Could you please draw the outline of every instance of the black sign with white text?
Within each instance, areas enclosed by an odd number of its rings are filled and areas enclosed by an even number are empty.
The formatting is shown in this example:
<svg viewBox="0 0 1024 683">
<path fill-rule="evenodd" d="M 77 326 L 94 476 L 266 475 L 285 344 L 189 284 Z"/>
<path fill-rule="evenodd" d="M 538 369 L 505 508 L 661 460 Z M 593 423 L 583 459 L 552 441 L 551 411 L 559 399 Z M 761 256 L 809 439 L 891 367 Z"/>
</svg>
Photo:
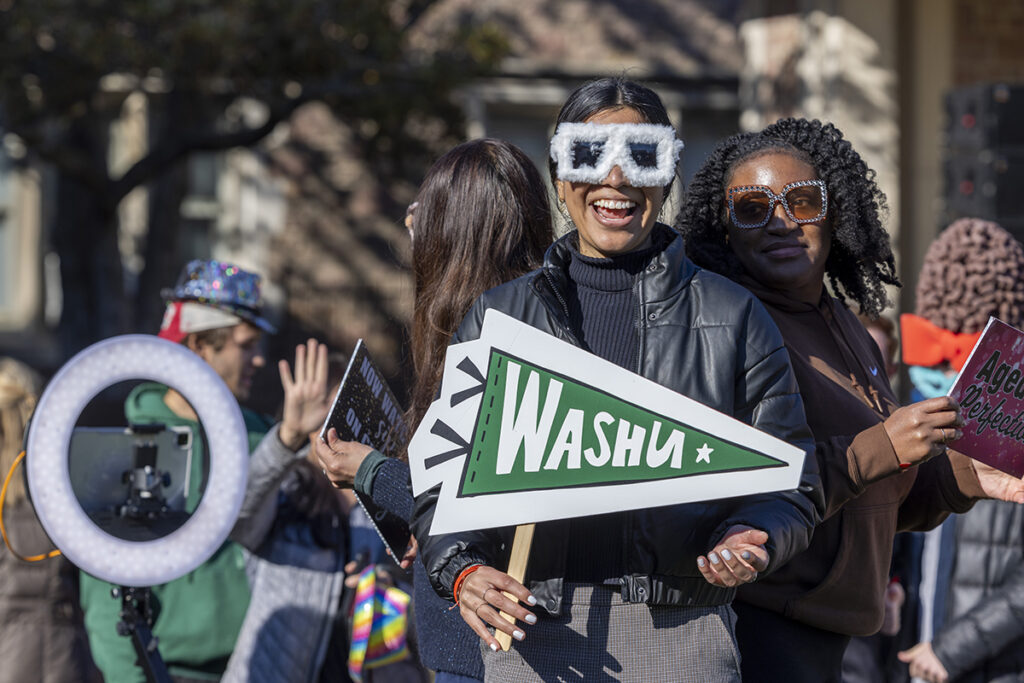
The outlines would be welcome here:
<svg viewBox="0 0 1024 683">
<path fill-rule="evenodd" d="M 332 426 L 342 440 L 360 442 L 370 446 L 387 456 L 394 457 L 404 450 L 409 438 L 408 427 L 402 410 L 379 369 L 374 363 L 361 338 L 356 346 L 329 413 L 320 433 L 320 438 L 326 441 L 326 434 Z M 410 533 L 406 521 L 377 506 L 370 498 L 357 492 L 357 497 L 396 562 L 401 558 L 409 541 Z"/>
</svg>

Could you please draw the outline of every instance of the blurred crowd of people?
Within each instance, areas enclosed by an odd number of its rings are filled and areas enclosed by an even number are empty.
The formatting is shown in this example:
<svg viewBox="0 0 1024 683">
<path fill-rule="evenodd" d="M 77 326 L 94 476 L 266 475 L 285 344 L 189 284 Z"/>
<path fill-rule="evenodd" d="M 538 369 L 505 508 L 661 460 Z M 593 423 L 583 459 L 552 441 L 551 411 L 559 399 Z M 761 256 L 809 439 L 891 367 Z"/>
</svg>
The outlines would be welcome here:
<svg viewBox="0 0 1024 683">
<path fill-rule="evenodd" d="M 407 458 L 320 432 L 347 361 L 312 338 L 277 363 L 284 399 L 276 419 L 245 409 L 256 372 L 264 366 L 262 336 L 276 332 L 263 312 L 258 275 L 216 260 L 190 261 L 167 296 L 159 337 L 186 346 L 215 370 L 242 407 L 252 461 L 242 509 L 228 540 L 195 571 L 150 590 L 159 655 L 175 682 L 429 681 L 452 683 L 575 680 L 856 683 L 922 680 L 938 683 L 1024 681 L 1024 482 L 956 451 L 965 418 L 948 391 L 990 316 L 1024 328 L 1024 247 L 1001 226 L 974 218 L 955 221 L 930 246 L 918 281 L 915 310 L 896 325 L 883 314 L 900 279 L 884 223 L 885 199 L 860 155 L 833 124 L 792 117 L 721 141 L 699 168 L 674 216 L 666 209 L 681 147 L 661 99 L 643 84 L 615 77 L 584 83 L 567 98 L 555 123 L 549 172 L 558 207 L 549 206 L 549 187 L 525 153 L 507 142 L 487 138 L 455 146 L 430 168 L 405 221 L 412 239 L 415 304 L 410 332 L 413 379 L 407 423 L 415 429 L 436 397 L 448 345 L 478 338 L 485 310 L 498 310 L 803 449 L 806 458 L 798 489 L 539 523 L 525 578 L 506 574 L 512 528 L 429 535 L 437 490 L 413 497 Z M 53 556 L 21 475 L 8 476 L 25 447 L 24 432 L 45 382 L 21 362 L 0 358 L 0 476 L 5 476 L 5 547 L 0 548 L 0 681 L 145 681 L 148 669 L 124 632 L 116 587 Z M 186 427 L 195 434 L 187 513 L 197 509 L 205 478 L 202 426 L 187 398 L 173 387 L 146 381 L 134 388 L 124 403 L 125 423 Z M 375 588 L 393 597 L 404 635 L 380 651 L 368 646 L 352 617 Z M 388 556 L 356 494 L 408 524 L 412 537 L 403 557 Z M 892 386 L 902 357 L 915 391 L 903 406 Z M 499 646 L 498 631 L 514 639 L 510 649 Z"/>
</svg>

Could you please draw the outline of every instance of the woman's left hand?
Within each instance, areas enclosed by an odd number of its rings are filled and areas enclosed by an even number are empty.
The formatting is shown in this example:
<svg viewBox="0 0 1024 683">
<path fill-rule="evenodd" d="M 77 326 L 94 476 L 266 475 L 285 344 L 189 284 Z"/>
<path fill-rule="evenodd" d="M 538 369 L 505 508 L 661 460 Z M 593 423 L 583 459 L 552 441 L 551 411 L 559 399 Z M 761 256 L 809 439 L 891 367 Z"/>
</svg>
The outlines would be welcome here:
<svg viewBox="0 0 1024 683">
<path fill-rule="evenodd" d="M 971 462 L 983 490 L 989 498 L 1018 503 L 1024 503 L 1024 479 L 1019 479 L 979 461 L 972 459 Z"/>
<path fill-rule="evenodd" d="M 339 438 L 336 430 L 332 428 L 328 430 L 326 442 L 318 438 L 314 438 L 314 452 L 325 474 L 335 488 L 346 488 L 352 485 L 359 467 L 364 459 L 373 449 L 368 445 L 352 441 L 344 441 Z"/>
<path fill-rule="evenodd" d="M 697 560 L 698 568 L 708 583 L 721 587 L 733 587 L 754 581 L 760 572 L 765 571 L 769 564 L 769 557 L 765 545 L 769 539 L 767 532 L 743 525 L 734 525 L 728 529 L 720 542 L 705 556 L 700 556 Z"/>
</svg>

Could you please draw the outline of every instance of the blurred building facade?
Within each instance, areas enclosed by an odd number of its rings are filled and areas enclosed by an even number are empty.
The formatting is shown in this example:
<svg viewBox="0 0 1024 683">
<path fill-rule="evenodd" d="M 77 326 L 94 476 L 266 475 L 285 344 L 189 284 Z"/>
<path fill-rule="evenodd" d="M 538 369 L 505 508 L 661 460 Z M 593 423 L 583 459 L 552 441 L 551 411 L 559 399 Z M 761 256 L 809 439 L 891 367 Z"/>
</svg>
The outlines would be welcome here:
<svg viewBox="0 0 1024 683">
<path fill-rule="evenodd" d="M 739 130 L 758 128 L 783 115 L 809 116 L 835 121 L 875 170 L 889 201 L 889 222 L 905 287 L 893 297 L 900 308 L 912 307 L 914 279 L 928 243 L 946 223 L 948 190 L 945 175 L 949 122 L 944 97 L 957 87 L 975 83 L 1024 82 L 1024 4 L 981 0 L 609 0 L 441 0 L 429 9 L 411 39 L 427 54 L 439 34 L 470 22 L 491 22 L 509 40 L 509 54 L 495 75 L 463 86 L 456 94 L 466 120 L 465 137 L 495 136 L 522 146 L 546 173 L 546 145 L 557 109 L 574 86 L 592 77 L 622 74 L 651 84 L 661 94 L 686 145 L 680 173 L 688 180 L 717 139 Z M 411 315 L 413 289 L 408 269 L 409 242 L 401 219 L 417 187 L 364 162 L 357 132 L 321 104 L 306 104 L 256 148 L 193 156 L 176 173 L 129 196 L 120 207 L 119 248 L 129 291 L 156 280 L 169 285 L 183 261 L 194 257 L 218 257 L 264 273 L 273 284 L 268 293 L 284 332 L 269 352 L 278 356 L 306 334 L 316 334 L 336 348 L 348 349 L 362 336 L 395 382 L 404 382 L 404 327 Z M 52 336 L 61 314 L 63 284 L 48 240 L 55 181 L 48 169 L 20 160 L 17 140 L 5 136 L 0 165 L 0 350 L 49 371 L 66 361 Z M 110 123 L 111 167 L 136 159 L 146 144 L 146 96 L 128 92 L 120 120 Z M 137 319 L 142 332 L 154 331 L 162 308 L 155 299 Z M 153 243 L 156 222 L 165 224 L 163 245 Z M 676 209 L 670 204 L 663 218 L 670 222 Z"/>
</svg>

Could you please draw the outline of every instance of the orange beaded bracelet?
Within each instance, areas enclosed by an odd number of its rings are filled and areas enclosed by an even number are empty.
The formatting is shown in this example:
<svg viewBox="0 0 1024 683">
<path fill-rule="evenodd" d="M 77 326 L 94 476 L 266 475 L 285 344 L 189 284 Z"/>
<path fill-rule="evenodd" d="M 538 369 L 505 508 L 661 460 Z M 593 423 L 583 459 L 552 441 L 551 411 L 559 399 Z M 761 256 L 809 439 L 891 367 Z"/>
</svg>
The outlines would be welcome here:
<svg viewBox="0 0 1024 683">
<path fill-rule="evenodd" d="M 459 604 L 459 596 L 461 587 L 464 580 L 471 574 L 485 565 L 481 564 L 473 564 L 463 569 L 457 578 L 454 584 L 453 589 L 454 602 L 456 606 Z"/>
</svg>

